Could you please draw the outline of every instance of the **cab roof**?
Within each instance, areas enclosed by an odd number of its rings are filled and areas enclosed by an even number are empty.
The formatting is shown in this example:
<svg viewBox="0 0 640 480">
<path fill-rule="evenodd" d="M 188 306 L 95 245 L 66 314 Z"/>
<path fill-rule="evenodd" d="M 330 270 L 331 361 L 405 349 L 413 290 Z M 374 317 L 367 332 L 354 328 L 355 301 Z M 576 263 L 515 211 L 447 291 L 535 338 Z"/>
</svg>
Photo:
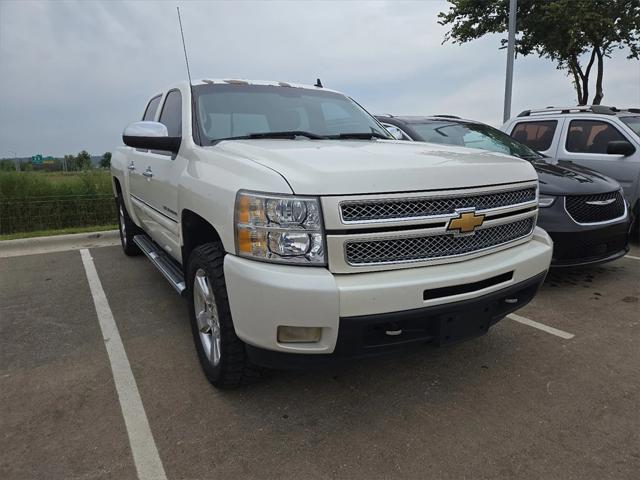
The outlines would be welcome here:
<svg viewBox="0 0 640 480">
<path fill-rule="evenodd" d="M 243 79 L 232 79 L 228 78 L 224 79 L 216 78 L 205 78 L 201 79 L 193 79 L 193 86 L 204 85 L 245 85 L 268 86 L 272 86 L 286 88 L 299 88 L 320 91 L 325 91 L 342 94 L 342 92 L 326 88 L 322 86 L 303 84 L 280 81 L 257 80 Z M 180 87 L 189 86 L 189 81 L 183 81 L 169 87 L 168 89 Z"/>
</svg>

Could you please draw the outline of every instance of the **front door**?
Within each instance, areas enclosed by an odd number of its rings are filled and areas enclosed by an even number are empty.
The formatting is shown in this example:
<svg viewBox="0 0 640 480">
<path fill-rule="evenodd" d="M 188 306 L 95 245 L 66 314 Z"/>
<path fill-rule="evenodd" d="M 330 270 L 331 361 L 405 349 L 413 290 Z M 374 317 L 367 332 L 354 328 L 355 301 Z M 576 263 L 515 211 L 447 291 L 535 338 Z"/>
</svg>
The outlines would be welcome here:
<svg viewBox="0 0 640 480">
<path fill-rule="evenodd" d="M 166 251 L 176 258 L 180 259 L 180 252 L 177 198 L 177 181 L 184 166 L 184 158 L 169 152 L 151 151 L 144 153 L 142 157 L 136 160 L 136 171 L 139 187 L 131 192 L 138 198 L 132 198 L 132 203 L 136 204 L 136 208 L 144 211 L 143 218 L 144 228 L 147 234 Z M 158 121 L 166 126 L 170 136 L 182 136 L 182 102 L 180 90 L 171 90 L 166 96 Z"/>
<path fill-rule="evenodd" d="M 625 195 L 629 201 L 634 193 L 635 183 L 640 175 L 640 158 L 637 154 L 626 156 L 606 153 L 608 142 L 626 140 L 636 145 L 636 149 L 640 151 L 640 146 L 629 138 L 610 122 L 599 118 L 571 119 L 565 126 L 563 138 L 566 140 L 560 144 L 558 150 L 558 159 L 571 161 L 579 165 L 585 166 L 612 178 L 619 182 L 625 191 Z"/>
</svg>

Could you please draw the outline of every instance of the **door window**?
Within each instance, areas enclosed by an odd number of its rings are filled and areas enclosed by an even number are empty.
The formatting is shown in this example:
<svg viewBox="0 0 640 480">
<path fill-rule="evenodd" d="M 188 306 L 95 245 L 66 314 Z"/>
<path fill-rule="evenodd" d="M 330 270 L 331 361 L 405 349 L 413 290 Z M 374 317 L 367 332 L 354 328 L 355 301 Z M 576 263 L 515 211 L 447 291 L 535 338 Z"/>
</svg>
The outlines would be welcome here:
<svg viewBox="0 0 640 480">
<path fill-rule="evenodd" d="M 536 150 L 541 151 L 548 150 L 551 146 L 557 125 L 557 121 L 553 120 L 548 120 L 544 121 L 519 122 L 511 133 L 511 135 L 514 139 Z"/>
<path fill-rule="evenodd" d="M 607 146 L 610 141 L 627 140 L 616 128 L 607 122 L 594 120 L 572 120 L 570 123 L 566 141 L 566 150 L 569 152 L 584 153 L 607 154 Z"/>
<path fill-rule="evenodd" d="M 170 137 L 182 137 L 182 114 L 181 95 L 179 90 L 173 90 L 168 93 L 165 101 L 159 121 L 166 126 Z"/>
<path fill-rule="evenodd" d="M 142 121 L 151 121 L 155 120 L 155 117 L 161 98 L 160 94 L 150 100 L 143 115 Z"/>
</svg>

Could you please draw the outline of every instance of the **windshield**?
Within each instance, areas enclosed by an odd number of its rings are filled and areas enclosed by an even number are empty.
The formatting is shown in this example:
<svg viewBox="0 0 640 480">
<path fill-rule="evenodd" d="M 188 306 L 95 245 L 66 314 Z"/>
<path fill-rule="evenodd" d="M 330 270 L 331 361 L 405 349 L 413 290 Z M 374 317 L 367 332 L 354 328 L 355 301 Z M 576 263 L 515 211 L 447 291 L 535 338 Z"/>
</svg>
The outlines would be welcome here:
<svg viewBox="0 0 640 480">
<path fill-rule="evenodd" d="M 620 117 L 620 120 L 624 122 L 627 126 L 631 128 L 636 135 L 640 137 L 640 116 L 623 116 L 625 117 Z"/>
<path fill-rule="evenodd" d="M 289 137 L 280 135 L 279 139 L 300 136 L 308 138 L 346 138 L 393 138 L 382 126 L 362 108 L 344 95 L 327 91 L 281 86 L 241 85 L 236 84 L 194 86 L 194 93 L 199 129 L 201 136 L 201 144 L 206 145 L 223 139 L 244 138 L 267 138 L 277 136 L 272 133 L 293 132 Z"/>
<path fill-rule="evenodd" d="M 503 153 L 529 160 L 542 159 L 542 155 L 524 144 L 520 143 L 496 128 L 482 124 L 445 121 L 435 121 L 427 123 L 411 123 L 411 127 L 419 134 L 422 140 L 427 142 L 468 147 Z"/>
</svg>

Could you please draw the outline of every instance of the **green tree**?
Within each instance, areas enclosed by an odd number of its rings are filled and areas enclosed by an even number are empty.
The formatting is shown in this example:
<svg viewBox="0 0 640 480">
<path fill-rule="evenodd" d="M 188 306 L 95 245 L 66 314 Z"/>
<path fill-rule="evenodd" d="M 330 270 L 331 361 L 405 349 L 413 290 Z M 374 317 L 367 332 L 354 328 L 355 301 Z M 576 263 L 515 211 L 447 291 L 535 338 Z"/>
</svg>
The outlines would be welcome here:
<svg viewBox="0 0 640 480">
<path fill-rule="evenodd" d="M 87 151 L 83 150 L 75 157 L 75 161 L 77 166 L 77 170 L 84 170 L 89 169 L 92 167 L 91 162 L 91 157 L 89 153 Z"/>
<path fill-rule="evenodd" d="M 111 152 L 108 152 L 104 153 L 100 161 L 100 167 L 106 169 L 110 168 L 112 155 Z"/>
<path fill-rule="evenodd" d="M 640 52 L 640 0 L 517 0 L 517 29 L 516 52 L 526 56 L 532 54 L 554 61 L 558 69 L 567 71 L 573 82 L 579 106 L 589 103 L 589 80 L 594 62 L 596 66 L 596 84 L 592 104 L 600 104 L 603 98 L 604 59 L 617 49 L 628 48 L 628 59 L 638 59 Z M 460 44 L 477 39 L 487 34 L 504 33 L 508 31 L 508 10 L 509 0 L 449 0 L 450 6 L 449 11 L 439 13 L 439 23 L 452 28 L 445 36 L 445 42 L 450 40 Z M 507 44 L 503 38 L 502 45 Z"/>
<path fill-rule="evenodd" d="M 4 159 L 0 160 L 0 171 L 14 171 L 16 170 L 16 166 L 13 160 L 7 159 Z"/>
</svg>

